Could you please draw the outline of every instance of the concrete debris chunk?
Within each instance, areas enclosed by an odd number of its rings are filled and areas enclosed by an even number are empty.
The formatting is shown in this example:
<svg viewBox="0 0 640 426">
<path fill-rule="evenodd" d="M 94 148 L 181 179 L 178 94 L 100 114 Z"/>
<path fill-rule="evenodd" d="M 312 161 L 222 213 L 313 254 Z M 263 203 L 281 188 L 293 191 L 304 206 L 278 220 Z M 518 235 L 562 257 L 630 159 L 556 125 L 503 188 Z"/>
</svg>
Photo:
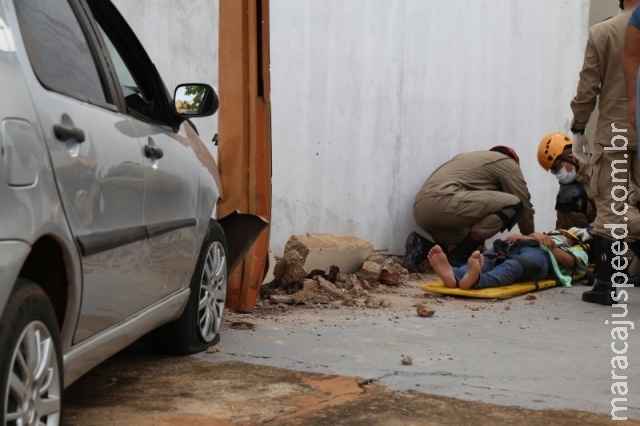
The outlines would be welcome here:
<svg viewBox="0 0 640 426">
<path fill-rule="evenodd" d="M 278 295 L 274 294 L 269 296 L 270 301 L 275 304 L 293 304 L 294 302 L 293 298 L 291 296 L 287 295 Z"/>
<path fill-rule="evenodd" d="M 420 302 L 417 306 L 417 314 L 423 317 L 430 317 L 434 315 L 435 314 L 435 310 Z"/>
<path fill-rule="evenodd" d="M 374 253 L 365 260 L 367 261 L 376 263 L 383 266 L 384 262 L 388 260 L 384 255 L 378 253 Z"/>
<path fill-rule="evenodd" d="M 400 275 L 396 273 L 392 273 L 383 271 L 380 275 L 379 280 L 382 283 L 387 285 L 396 286 L 400 285 L 401 281 Z"/>
<path fill-rule="evenodd" d="M 373 244 L 353 236 L 338 234 L 307 234 L 305 235 L 295 235 L 290 238 L 285 246 L 284 252 L 294 251 L 298 252 L 304 262 L 304 267 L 308 272 L 315 269 L 326 270 L 333 265 L 337 266 L 343 273 L 353 273 L 360 269 L 363 263 L 373 252 Z"/>
<path fill-rule="evenodd" d="M 401 364 L 404 365 L 412 365 L 413 361 L 412 357 L 404 355 L 401 359 Z"/>
<path fill-rule="evenodd" d="M 382 269 L 381 265 L 373 262 L 365 261 L 362 266 L 360 270 L 357 272 L 357 276 L 365 280 L 370 281 L 378 281 Z"/>
<path fill-rule="evenodd" d="M 291 296 L 295 304 L 305 303 L 308 304 L 327 304 L 331 302 L 331 298 L 324 293 L 320 291 L 320 285 L 318 281 L 314 279 L 304 279 L 303 284 L 303 289 L 296 293 Z"/>
<path fill-rule="evenodd" d="M 260 290 L 261 302 L 282 308 L 288 305 L 307 305 L 322 309 L 359 308 L 387 308 L 393 305 L 385 296 L 396 292 L 395 288 L 404 284 L 403 277 L 409 272 L 401 266 L 402 259 L 398 256 L 373 253 L 371 244 L 354 237 L 337 234 L 309 234 L 304 236 L 292 236 L 287 243 L 283 257 L 276 260 L 271 281 L 262 283 Z M 321 254 L 332 261 L 317 263 L 309 262 L 311 254 L 318 259 Z M 336 264 L 343 264 L 347 257 L 353 265 L 344 270 Z M 340 254 L 336 257 L 327 256 L 329 253 Z"/>
<path fill-rule="evenodd" d="M 308 275 L 308 273 L 304 266 L 304 260 L 297 251 L 289 251 L 284 253 L 283 257 L 276 265 L 273 272 L 275 278 L 279 280 L 281 284 L 288 284 L 302 280 Z"/>
<path fill-rule="evenodd" d="M 209 346 L 206 350 L 207 355 L 208 354 L 212 354 L 216 353 L 220 351 L 218 346 L 216 345 L 212 346 Z"/>
<path fill-rule="evenodd" d="M 327 280 L 321 277 L 317 277 L 317 280 L 320 286 L 324 291 L 337 298 L 341 298 L 343 296 L 344 292 L 344 291 L 337 288 L 334 284 Z"/>
</svg>

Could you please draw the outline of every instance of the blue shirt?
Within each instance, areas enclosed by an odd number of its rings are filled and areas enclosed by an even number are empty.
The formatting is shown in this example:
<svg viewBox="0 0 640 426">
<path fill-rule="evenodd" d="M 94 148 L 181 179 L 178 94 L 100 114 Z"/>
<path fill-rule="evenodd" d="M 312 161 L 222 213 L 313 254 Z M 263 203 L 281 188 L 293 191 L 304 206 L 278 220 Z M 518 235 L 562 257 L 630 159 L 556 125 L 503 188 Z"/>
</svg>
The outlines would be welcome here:
<svg viewBox="0 0 640 426">
<path fill-rule="evenodd" d="M 640 29 L 640 5 L 637 5 L 634 9 L 631 16 L 628 23 Z"/>
</svg>

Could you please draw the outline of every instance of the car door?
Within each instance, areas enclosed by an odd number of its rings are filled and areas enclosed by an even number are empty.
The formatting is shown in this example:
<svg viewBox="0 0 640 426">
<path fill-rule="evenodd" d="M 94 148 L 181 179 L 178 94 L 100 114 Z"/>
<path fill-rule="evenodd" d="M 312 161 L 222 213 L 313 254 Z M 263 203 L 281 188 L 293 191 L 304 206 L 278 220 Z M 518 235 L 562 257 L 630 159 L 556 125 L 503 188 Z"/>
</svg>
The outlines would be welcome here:
<svg viewBox="0 0 640 426">
<path fill-rule="evenodd" d="M 34 74 L 26 76 L 48 148 L 63 208 L 82 258 L 82 278 L 81 305 L 75 341 L 80 341 L 125 320 L 149 302 L 139 297 L 146 275 L 144 270 L 146 233 L 143 215 L 144 173 L 139 138 L 128 116 L 120 113 L 112 95 L 114 82 L 106 71 L 81 7 L 72 0 L 15 0 L 21 31 Z"/>
<path fill-rule="evenodd" d="M 172 104 L 165 86 L 148 56 L 132 31 L 113 6 L 98 0 L 86 0 L 96 21 L 111 63 L 117 77 L 122 98 L 131 122 L 143 148 L 144 188 L 143 215 L 148 237 L 149 254 L 145 266 L 148 276 L 145 285 L 152 297 L 163 297 L 187 286 L 194 267 L 198 200 L 198 168 L 195 155 L 187 139 L 182 126 L 171 124 Z"/>
</svg>

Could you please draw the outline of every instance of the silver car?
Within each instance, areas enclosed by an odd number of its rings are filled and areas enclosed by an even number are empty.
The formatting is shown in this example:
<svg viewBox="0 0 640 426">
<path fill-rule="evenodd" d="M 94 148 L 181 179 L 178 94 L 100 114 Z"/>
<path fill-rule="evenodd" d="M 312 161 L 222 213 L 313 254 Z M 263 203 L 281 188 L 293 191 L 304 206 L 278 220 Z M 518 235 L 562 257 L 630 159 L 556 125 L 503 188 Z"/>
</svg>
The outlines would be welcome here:
<svg viewBox="0 0 640 426">
<path fill-rule="evenodd" d="M 116 8 L 107 0 L 0 0 L 0 245 L 0 425 L 59 424 L 64 389 L 85 372 L 148 332 L 156 349 L 181 354 L 197 352 L 218 342 L 229 274 L 264 224 L 253 222 L 253 231 L 247 233 L 240 214 L 216 221 L 216 206 L 221 194 L 217 164 L 188 118 L 214 115 L 219 103 L 215 90 L 207 84 L 180 84 L 171 96 L 148 55 Z"/>
</svg>

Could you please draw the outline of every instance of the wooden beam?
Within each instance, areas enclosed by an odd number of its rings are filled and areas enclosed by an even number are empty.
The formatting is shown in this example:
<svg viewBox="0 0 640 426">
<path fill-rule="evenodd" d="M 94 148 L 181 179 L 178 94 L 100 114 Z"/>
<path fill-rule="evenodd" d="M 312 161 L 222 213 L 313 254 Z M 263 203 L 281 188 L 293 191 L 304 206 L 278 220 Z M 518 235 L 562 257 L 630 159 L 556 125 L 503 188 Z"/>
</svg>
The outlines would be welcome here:
<svg viewBox="0 0 640 426">
<path fill-rule="evenodd" d="M 237 210 L 243 213 L 255 214 L 269 221 L 271 214 L 271 143 L 269 53 L 269 0 L 220 0 L 219 5 L 219 81 L 220 87 L 219 140 L 218 157 L 223 188 L 223 198 L 218 207 L 218 218 Z M 252 312 L 264 276 L 269 243 L 269 228 L 266 229 L 245 258 L 244 263 L 229 280 L 226 304 L 229 308 L 245 312 Z"/>
</svg>

